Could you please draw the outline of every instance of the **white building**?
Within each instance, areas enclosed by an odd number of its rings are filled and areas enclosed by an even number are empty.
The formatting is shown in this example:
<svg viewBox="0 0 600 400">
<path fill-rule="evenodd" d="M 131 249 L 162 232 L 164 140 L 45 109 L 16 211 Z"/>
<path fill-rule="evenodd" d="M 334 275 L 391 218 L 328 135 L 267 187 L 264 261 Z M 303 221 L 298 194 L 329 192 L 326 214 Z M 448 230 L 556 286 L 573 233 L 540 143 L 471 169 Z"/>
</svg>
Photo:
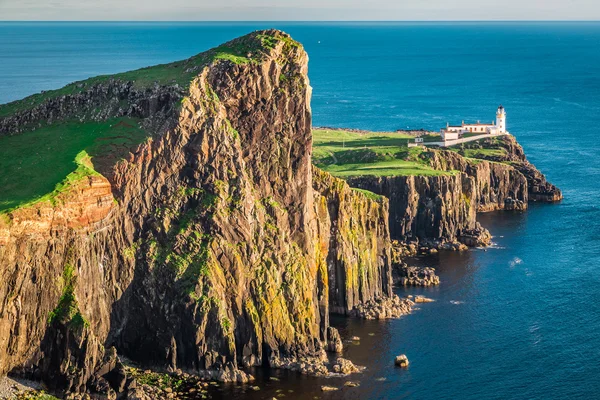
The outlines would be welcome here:
<svg viewBox="0 0 600 400">
<path fill-rule="evenodd" d="M 464 120 L 460 126 L 451 126 L 447 124 L 446 128 L 441 130 L 442 140 L 446 141 L 449 140 L 456 140 L 462 137 L 466 134 L 502 134 L 506 133 L 506 112 L 503 106 L 501 104 L 497 110 L 496 121 L 488 124 L 478 122 L 474 124 L 466 124 Z"/>
</svg>

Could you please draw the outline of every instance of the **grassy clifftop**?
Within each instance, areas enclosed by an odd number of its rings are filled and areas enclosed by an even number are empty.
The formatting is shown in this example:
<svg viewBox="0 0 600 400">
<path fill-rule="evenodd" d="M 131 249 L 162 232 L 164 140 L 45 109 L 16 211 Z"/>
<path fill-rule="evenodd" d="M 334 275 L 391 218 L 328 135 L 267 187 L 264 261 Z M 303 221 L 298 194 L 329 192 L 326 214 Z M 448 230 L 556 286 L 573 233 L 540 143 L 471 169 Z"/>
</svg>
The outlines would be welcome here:
<svg viewBox="0 0 600 400">
<path fill-rule="evenodd" d="M 227 60 L 237 64 L 257 63 L 264 59 L 270 50 L 276 46 L 281 41 L 286 46 L 300 47 L 299 43 L 279 31 L 272 30 L 251 33 L 194 56 L 187 59 L 166 64 L 157 65 L 126 72 L 109 75 L 103 75 L 72 83 L 60 89 L 46 91 L 6 104 L 0 105 L 0 118 L 5 117 L 36 106 L 57 97 L 79 93 L 95 85 L 112 79 L 133 82 L 138 89 L 142 89 L 156 85 L 178 85 L 186 89 L 202 68 L 217 60 Z"/>
<path fill-rule="evenodd" d="M 129 148 L 142 142 L 148 135 L 139 126 L 139 120 L 123 117 L 100 122 L 81 122 L 72 120 L 48 125 L 36 130 L 19 135 L 0 137 L 0 206 L 0 212 L 43 200 L 52 200 L 58 194 L 68 188 L 69 184 L 90 175 L 97 174 L 91 161 L 96 157 L 101 157 L 110 153 L 112 157 L 119 157 L 127 153 Z"/>
<path fill-rule="evenodd" d="M 335 176 L 342 177 L 347 177 L 367 175 L 378 176 L 407 176 L 411 175 L 434 176 L 454 174 L 453 172 L 436 170 L 430 166 L 426 156 L 426 150 L 420 147 L 408 147 L 408 143 L 414 136 L 398 132 L 365 132 L 325 129 L 314 129 L 313 134 L 313 162 L 319 167 Z"/>
<path fill-rule="evenodd" d="M 179 100 L 186 92 L 190 84 L 202 71 L 204 67 L 221 63 L 246 64 L 257 64 L 268 58 L 272 50 L 279 45 L 286 52 L 301 45 L 284 33 L 276 30 L 254 32 L 184 60 L 111 75 L 98 76 L 70 84 L 60 89 L 47 91 L 0 106 L 0 125 L 13 126 L 0 134 L 0 213 L 44 200 L 51 200 L 74 181 L 97 172 L 97 164 L 105 157 L 113 161 L 125 157 L 127 153 L 152 135 L 144 126 L 139 110 L 151 103 L 150 97 L 156 97 L 163 93 L 182 93 L 167 98 L 167 114 L 180 108 Z M 132 88 L 137 94 L 130 96 L 115 93 L 115 82 L 124 83 L 120 87 Z M 147 110 L 148 118 L 156 118 L 155 113 Z"/>
</svg>

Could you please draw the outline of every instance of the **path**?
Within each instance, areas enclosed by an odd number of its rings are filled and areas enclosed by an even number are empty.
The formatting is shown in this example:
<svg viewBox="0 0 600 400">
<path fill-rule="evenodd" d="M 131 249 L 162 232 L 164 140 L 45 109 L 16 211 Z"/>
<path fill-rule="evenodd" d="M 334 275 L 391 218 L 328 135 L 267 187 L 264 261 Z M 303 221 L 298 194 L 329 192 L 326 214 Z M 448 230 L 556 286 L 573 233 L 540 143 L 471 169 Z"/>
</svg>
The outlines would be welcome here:
<svg viewBox="0 0 600 400">
<path fill-rule="evenodd" d="M 510 134 L 507 131 L 506 133 L 492 134 L 483 134 L 470 137 L 453 140 L 442 141 L 438 142 L 425 142 L 421 144 L 428 146 L 433 146 L 448 147 L 459 144 L 478 140 L 488 138 L 498 137 L 508 135 Z"/>
</svg>

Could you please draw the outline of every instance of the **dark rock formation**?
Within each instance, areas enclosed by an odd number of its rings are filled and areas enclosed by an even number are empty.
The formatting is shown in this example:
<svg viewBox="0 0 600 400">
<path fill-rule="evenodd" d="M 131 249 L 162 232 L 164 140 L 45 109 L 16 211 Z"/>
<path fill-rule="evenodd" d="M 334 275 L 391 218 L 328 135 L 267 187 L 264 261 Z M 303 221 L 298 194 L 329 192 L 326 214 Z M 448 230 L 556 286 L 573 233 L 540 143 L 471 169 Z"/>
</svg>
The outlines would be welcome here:
<svg viewBox="0 0 600 400">
<path fill-rule="evenodd" d="M 431 166 L 436 169 L 449 172 L 449 175 L 435 176 L 378 177 L 372 176 L 353 177 L 347 180 L 351 186 L 368 190 L 390 199 L 390 233 L 392 238 L 402 241 L 417 240 L 428 247 L 445 248 L 450 244 L 460 242 L 470 246 L 489 245 L 490 238 L 489 233 L 476 222 L 476 213 L 498 210 L 526 210 L 528 201 L 557 201 L 563 198 L 560 190 L 546 181 L 545 177 L 531 164 L 527 162 L 522 149 L 511 135 L 499 139 L 500 146 L 497 142 L 483 143 L 483 147 L 503 146 L 507 155 L 502 161 L 467 159 L 455 151 L 443 150 L 429 150 L 425 154 Z"/>
<path fill-rule="evenodd" d="M 367 176 L 348 179 L 348 183 L 352 186 L 371 191 L 389 198 L 390 202 L 390 233 L 392 238 L 404 241 L 414 239 L 424 240 L 455 241 L 462 231 L 475 228 L 477 207 L 476 201 L 470 201 L 476 197 L 474 185 L 474 179 L 464 175 L 448 175 L 446 176 L 411 176 L 381 177 Z"/>
<path fill-rule="evenodd" d="M 0 218 L 0 276 L 5 284 L 0 287 L 0 375 L 19 368 L 66 390 L 116 392 L 129 388 L 126 373 L 110 356 L 110 347 L 138 362 L 172 370 L 183 369 L 214 379 L 246 381 L 251 378 L 238 368 L 259 365 L 293 369 L 306 373 L 327 374 L 324 353 L 331 310 L 349 315 L 363 304 L 394 304 L 394 310 L 380 309 L 377 315 L 399 315 L 399 299 L 392 299 L 387 199 L 373 200 L 318 170 L 314 176 L 310 160 L 312 139 L 307 57 L 302 47 L 284 33 L 264 30 L 227 44 L 227 48 L 251 47 L 246 61 L 216 60 L 198 70 L 188 90 L 176 85 L 139 90 L 124 80 L 106 80 L 0 119 L 1 134 L 21 134 L 22 129 L 63 118 L 100 119 L 112 116 L 135 114 L 152 136 L 121 160 L 93 159 L 98 174 L 75 183 L 52 203 L 44 201 L 12 211 Z M 132 396 L 146 396 L 131 385 Z M 118 106 L 124 98 L 129 107 Z"/>
<path fill-rule="evenodd" d="M 341 337 L 337 329 L 332 327 L 328 327 L 327 332 L 327 351 L 335 353 L 341 353 L 343 349 L 343 345 L 342 342 Z"/>
<path fill-rule="evenodd" d="M 327 257 L 327 265 L 329 288 L 329 308 L 332 313 L 347 314 L 356 306 L 367 301 L 387 297 L 392 294 L 391 261 L 391 248 L 389 240 L 388 215 L 388 200 L 381 196 L 376 200 L 369 199 L 366 195 L 349 187 L 346 182 L 314 167 L 313 174 L 313 187 L 318 194 L 316 200 L 323 239 L 329 232 L 329 243 Z"/>
<path fill-rule="evenodd" d="M 512 135 L 508 135 L 497 138 L 485 140 L 481 143 L 467 143 L 460 146 L 465 149 L 472 148 L 496 149 L 503 150 L 504 155 L 499 155 L 487 156 L 483 154 L 479 157 L 492 161 L 504 163 L 508 163 L 520 172 L 526 178 L 528 183 L 529 201 L 540 202 L 557 202 L 562 200 L 562 192 L 555 186 L 548 182 L 543 174 L 533 165 L 528 161 L 521 146 Z"/>
<path fill-rule="evenodd" d="M 129 116 L 139 118 L 150 118 L 158 120 L 163 120 L 176 112 L 176 105 L 184 96 L 186 91 L 178 86 L 162 86 L 156 85 L 150 88 L 142 89 L 136 88 L 133 82 L 112 79 L 99 83 L 87 83 L 71 84 L 76 86 L 73 93 L 51 98 L 46 101 L 4 118 L 0 118 L 0 135 L 11 135 L 37 128 L 43 124 L 51 124 L 57 121 L 73 118 L 90 120 L 104 120 L 111 117 Z"/>
<path fill-rule="evenodd" d="M 406 286 L 429 286 L 438 285 L 440 282 L 439 276 L 435 275 L 435 269 L 428 267 L 423 267 L 409 266 L 404 263 L 394 265 L 394 272 L 398 277 L 397 281 L 399 285 Z"/>
</svg>

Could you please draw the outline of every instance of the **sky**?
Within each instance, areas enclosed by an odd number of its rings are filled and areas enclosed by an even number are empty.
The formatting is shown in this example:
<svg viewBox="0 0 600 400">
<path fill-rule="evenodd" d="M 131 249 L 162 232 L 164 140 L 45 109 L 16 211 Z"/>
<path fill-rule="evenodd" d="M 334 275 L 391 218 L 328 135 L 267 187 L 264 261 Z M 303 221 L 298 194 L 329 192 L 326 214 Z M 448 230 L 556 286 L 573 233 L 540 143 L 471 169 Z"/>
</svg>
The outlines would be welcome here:
<svg viewBox="0 0 600 400">
<path fill-rule="evenodd" d="M 516 20 L 600 20 L 600 0 L 0 0 L 0 20 L 124 20 L 213 21 L 324 21 L 336 21 L 383 20 L 387 21 Z"/>
</svg>

